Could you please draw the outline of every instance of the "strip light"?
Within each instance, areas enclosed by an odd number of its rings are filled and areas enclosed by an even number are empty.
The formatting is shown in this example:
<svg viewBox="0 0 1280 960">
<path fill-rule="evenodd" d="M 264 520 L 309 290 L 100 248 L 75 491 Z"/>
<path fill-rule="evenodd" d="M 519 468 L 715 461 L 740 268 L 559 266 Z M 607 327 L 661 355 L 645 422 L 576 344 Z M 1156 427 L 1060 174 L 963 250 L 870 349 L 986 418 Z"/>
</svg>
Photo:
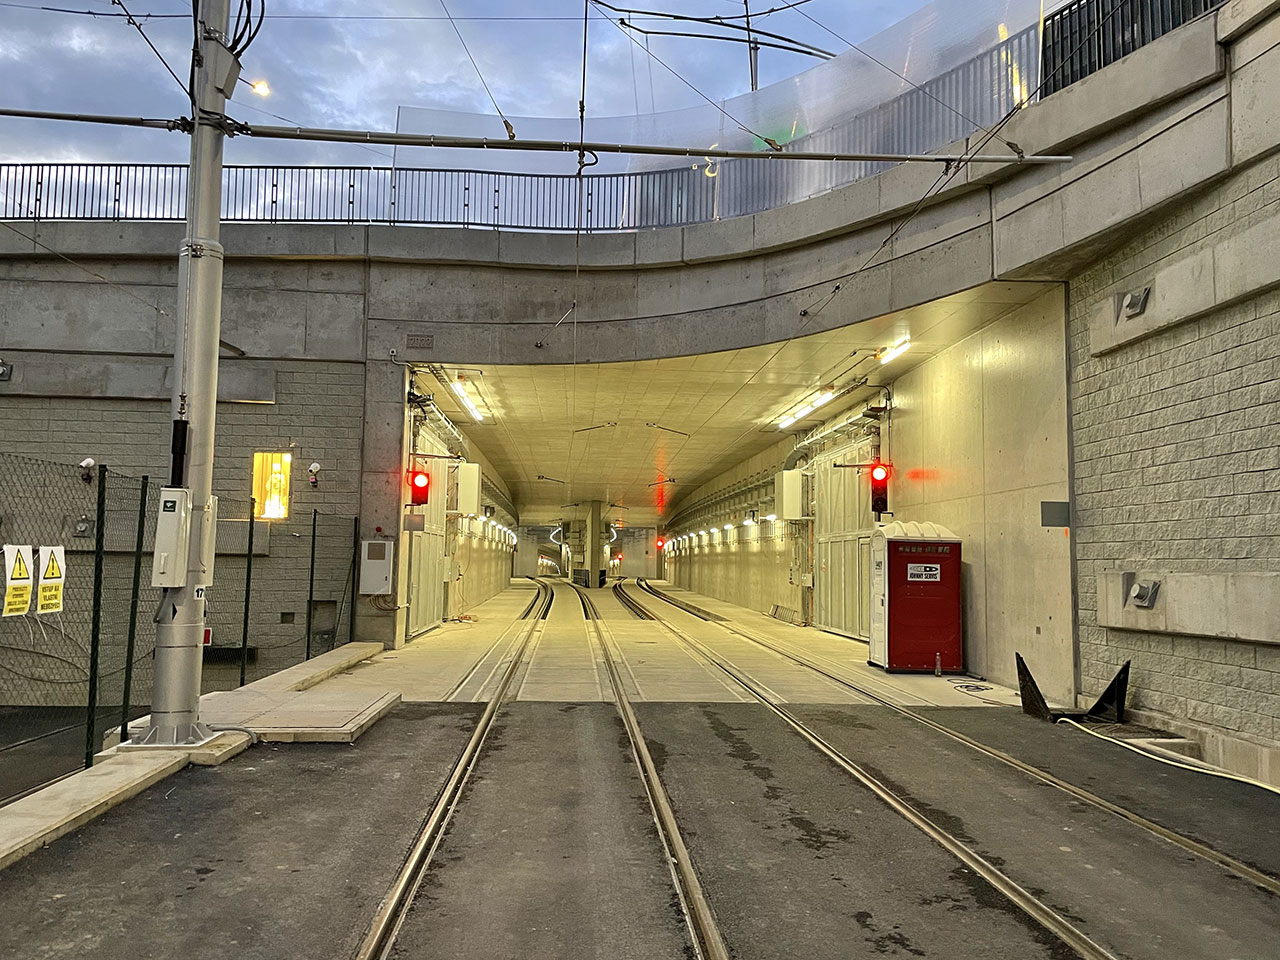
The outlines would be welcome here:
<svg viewBox="0 0 1280 960">
<path fill-rule="evenodd" d="M 904 337 L 891 347 L 881 348 L 876 355 L 882 365 L 890 362 L 910 349 L 912 344 L 909 337 Z"/>
<path fill-rule="evenodd" d="M 466 391 L 461 381 L 456 380 L 451 382 L 451 387 L 453 391 L 460 399 L 468 411 L 475 421 L 480 422 L 485 418 L 475 403 L 470 397 Z"/>
<path fill-rule="evenodd" d="M 836 396 L 833 390 L 827 390 L 820 393 L 803 405 L 779 421 L 778 425 L 780 429 L 785 429 L 827 403 Z"/>
</svg>

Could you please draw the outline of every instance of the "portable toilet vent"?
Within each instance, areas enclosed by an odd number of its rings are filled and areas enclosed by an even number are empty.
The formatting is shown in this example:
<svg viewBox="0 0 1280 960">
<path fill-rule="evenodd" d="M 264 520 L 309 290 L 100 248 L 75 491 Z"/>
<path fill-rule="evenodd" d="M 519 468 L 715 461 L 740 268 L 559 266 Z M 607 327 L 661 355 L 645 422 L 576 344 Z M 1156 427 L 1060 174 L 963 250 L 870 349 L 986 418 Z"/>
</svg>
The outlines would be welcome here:
<svg viewBox="0 0 1280 960">
<path fill-rule="evenodd" d="M 947 529 L 934 523 L 894 522 L 875 529 L 871 535 L 871 603 L 869 663 L 890 671 L 959 673 L 964 671 L 962 606 L 961 601 L 961 541 Z"/>
</svg>

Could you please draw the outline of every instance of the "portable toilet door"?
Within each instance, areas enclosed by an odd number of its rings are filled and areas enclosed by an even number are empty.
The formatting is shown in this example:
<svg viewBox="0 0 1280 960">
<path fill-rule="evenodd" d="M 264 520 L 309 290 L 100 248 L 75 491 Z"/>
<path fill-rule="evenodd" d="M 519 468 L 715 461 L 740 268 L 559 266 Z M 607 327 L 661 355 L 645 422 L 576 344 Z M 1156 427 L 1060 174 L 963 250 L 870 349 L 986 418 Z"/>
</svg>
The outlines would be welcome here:
<svg viewBox="0 0 1280 960">
<path fill-rule="evenodd" d="M 878 528 L 870 537 L 870 619 L 868 663 L 884 667 L 888 661 L 888 589 L 887 566 L 887 539 Z"/>
</svg>

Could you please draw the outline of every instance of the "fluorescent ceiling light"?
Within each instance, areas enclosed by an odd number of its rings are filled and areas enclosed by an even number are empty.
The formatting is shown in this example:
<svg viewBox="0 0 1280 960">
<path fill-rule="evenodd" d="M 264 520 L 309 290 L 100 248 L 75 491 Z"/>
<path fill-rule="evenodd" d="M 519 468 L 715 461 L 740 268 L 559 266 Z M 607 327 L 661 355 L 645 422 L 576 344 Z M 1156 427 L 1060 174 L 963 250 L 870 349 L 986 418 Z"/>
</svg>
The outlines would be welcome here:
<svg viewBox="0 0 1280 960">
<path fill-rule="evenodd" d="M 777 518 L 775 514 L 768 514 L 764 519 L 768 522 L 774 522 Z"/>
<path fill-rule="evenodd" d="M 481 421 L 485 418 L 475 403 L 468 394 L 461 381 L 456 380 L 451 382 L 451 388 L 460 399 L 467 410 L 477 423 Z"/>
<path fill-rule="evenodd" d="M 891 347 L 883 348 L 876 353 L 881 364 L 887 364 L 910 349 L 911 342 L 909 337 L 904 337 Z"/>
<path fill-rule="evenodd" d="M 810 414 L 834 398 L 835 390 L 824 390 L 806 401 L 803 405 L 791 412 L 778 422 L 778 428 L 786 429 L 797 421 Z"/>
<path fill-rule="evenodd" d="M 727 531 L 734 529 L 734 525 L 731 523 L 724 525 L 724 530 Z"/>
</svg>

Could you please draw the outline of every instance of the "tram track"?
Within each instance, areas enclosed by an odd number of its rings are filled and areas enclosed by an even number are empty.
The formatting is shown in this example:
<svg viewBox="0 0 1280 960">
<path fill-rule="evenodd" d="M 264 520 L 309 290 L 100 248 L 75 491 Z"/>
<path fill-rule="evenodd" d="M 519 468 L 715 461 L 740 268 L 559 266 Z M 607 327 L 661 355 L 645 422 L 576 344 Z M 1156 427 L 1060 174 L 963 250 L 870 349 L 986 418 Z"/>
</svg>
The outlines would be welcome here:
<svg viewBox="0 0 1280 960">
<path fill-rule="evenodd" d="M 940 826 L 839 750 L 753 679 L 708 646 L 643 605 L 627 592 L 622 582 L 613 587 L 614 594 L 624 606 L 656 622 L 674 638 L 725 674 L 830 761 L 865 787 L 894 811 L 949 852 L 1038 924 L 1059 938 L 1085 960 L 1118 960 L 1117 956 L 1087 935 L 1070 919 L 1014 880 L 952 833 Z M 656 599 L 663 599 L 658 593 L 650 592 Z"/>
<path fill-rule="evenodd" d="M 538 582 L 538 594 L 515 623 L 525 623 L 515 642 L 516 649 L 502 673 L 496 687 L 467 743 L 456 762 L 412 845 L 404 863 L 383 900 L 354 956 L 356 960 L 383 960 L 390 956 L 397 934 L 413 901 L 459 802 L 463 788 L 474 769 L 482 748 L 533 637 L 545 622 L 554 600 L 554 589 L 542 580 Z"/>
<path fill-rule="evenodd" d="M 649 801 L 652 814 L 667 854 L 672 876 L 698 957 L 708 960 L 729 960 L 730 955 L 722 937 L 678 826 L 670 799 L 663 785 L 624 686 L 618 663 L 610 647 L 611 642 L 605 623 L 587 592 L 574 584 L 573 588 L 580 599 L 586 620 L 594 633 L 602 655 L 616 707 L 624 725 Z"/>
<path fill-rule="evenodd" d="M 440 699 L 445 702 L 452 702 L 475 676 L 481 668 L 504 643 L 511 643 L 511 634 L 519 632 L 520 624 L 528 620 L 533 611 L 544 599 L 544 588 L 535 578 L 529 578 L 539 587 L 518 617 L 506 628 L 497 637 L 474 661 L 471 666 L 463 675 Z M 494 667 L 482 689 L 492 677 L 501 663 L 499 659 L 499 664 Z"/>
<path fill-rule="evenodd" d="M 727 633 L 758 646 L 819 674 L 842 687 L 894 712 L 1079 800 L 1135 825 L 1163 840 L 1216 865 L 1275 895 L 1280 895 L 1280 879 L 1245 863 L 1202 842 L 1166 827 L 1136 812 L 985 743 L 837 674 L 806 657 L 719 620 L 707 618 L 699 611 L 655 589 L 645 579 L 636 579 L 637 587 L 650 596 L 715 626 Z M 631 597 L 620 582 L 614 586 L 615 595 L 630 609 L 638 607 L 651 618 L 661 620 Z"/>
</svg>

